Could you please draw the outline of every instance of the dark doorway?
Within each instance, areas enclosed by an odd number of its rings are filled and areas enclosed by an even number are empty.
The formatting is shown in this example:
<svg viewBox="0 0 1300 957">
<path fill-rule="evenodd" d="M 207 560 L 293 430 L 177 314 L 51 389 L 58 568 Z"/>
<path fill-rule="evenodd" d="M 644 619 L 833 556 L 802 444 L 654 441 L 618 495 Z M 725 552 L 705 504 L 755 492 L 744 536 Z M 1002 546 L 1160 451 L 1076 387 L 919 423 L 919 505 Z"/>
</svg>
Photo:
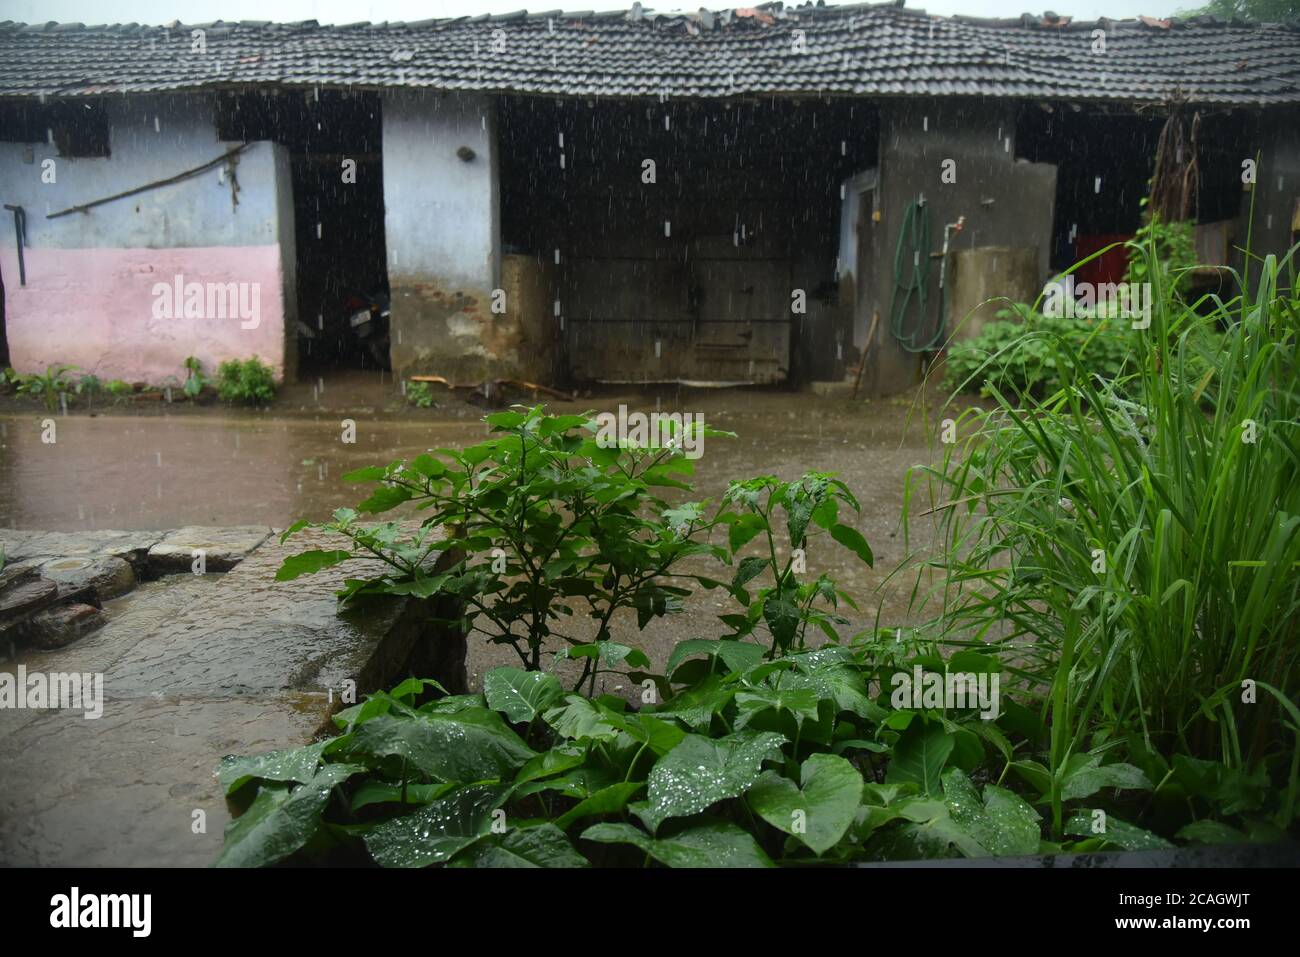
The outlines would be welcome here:
<svg viewBox="0 0 1300 957">
<path fill-rule="evenodd" d="M 296 251 L 296 292 L 299 374 L 306 377 L 344 369 L 389 369 L 388 299 L 381 150 L 382 128 L 380 99 L 376 94 L 314 91 L 304 94 L 239 93 L 222 97 L 219 121 L 222 139 L 269 140 L 285 145 L 291 155 Z"/>
<path fill-rule="evenodd" d="M 720 102 L 580 101 L 506 97 L 500 101 L 500 178 L 502 238 L 506 255 L 519 254 L 544 264 L 556 290 L 556 317 L 576 381 L 789 384 L 820 370 L 843 337 L 836 268 L 842 183 L 848 175 L 876 162 L 876 107 L 860 102 L 815 99 Z"/>
</svg>

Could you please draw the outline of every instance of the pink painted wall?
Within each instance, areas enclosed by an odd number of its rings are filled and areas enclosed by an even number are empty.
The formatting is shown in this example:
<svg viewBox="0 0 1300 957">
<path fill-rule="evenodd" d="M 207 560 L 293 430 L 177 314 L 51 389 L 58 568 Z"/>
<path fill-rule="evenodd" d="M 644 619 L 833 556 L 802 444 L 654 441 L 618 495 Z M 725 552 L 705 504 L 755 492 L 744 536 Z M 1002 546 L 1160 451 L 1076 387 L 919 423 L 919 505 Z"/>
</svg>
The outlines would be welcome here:
<svg viewBox="0 0 1300 957">
<path fill-rule="evenodd" d="M 274 368 L 278 380 L 284 375 L 286 332 L 280 245 L 264 245 L 172 248 L 24 249 L 28 284 L 20 287 L 16 250 L 11 242 L 0 245 L 0 265 L 5 283 L 6 331 L 11 365 L 21 373 L 41 371 L 53 363 L 72 364 L 101 378 L 160 384 L 172 375 L 182 382 L 186 374 L 180 362 L 188 355 L 196 356 L 211 375 L 222 360 L 257 356 Z M 158 283 L 173 285 L 178 274 L 188 283 L 258 283 L 259 316 L 256 328 L 241 328 L 240 318 L 156 318 L 154 286 Z"/>
</svg>

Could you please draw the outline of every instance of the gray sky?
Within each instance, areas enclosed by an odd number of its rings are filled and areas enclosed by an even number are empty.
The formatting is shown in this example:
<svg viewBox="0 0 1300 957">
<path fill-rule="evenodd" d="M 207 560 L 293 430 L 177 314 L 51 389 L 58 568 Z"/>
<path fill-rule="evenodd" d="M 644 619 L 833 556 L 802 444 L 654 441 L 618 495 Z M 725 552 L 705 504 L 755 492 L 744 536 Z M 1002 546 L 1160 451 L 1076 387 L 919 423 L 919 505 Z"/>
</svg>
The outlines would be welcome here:
<svg viewBox="0 0 1300 957">
<path fill-rule="evenodd" d="M 0 0 L 0 18 L 35 23 L 52 20 L 93 24 L 109 22 L 163 23 L 178 19 L 190 23 L 237 19 L 289 21 L 312 19 L 325 23 L 418 20 L 439 17 L 511 12 L 525 8 L 539 12 L 554 9 L 577 10 L 626 9 L 633 0 L 495 0 L 112 0 L 108 3 L 91 0 Z M 1196 1 L 1160 0 L 908 0 L 907 6 L 942 15 L 961 14 L 992 17 L 1013 17 L 1027 11 L 1039 13 L 1046 9 L 1089 21 L 1105 15 L 1119 20 L 1142 14 L 1162 16 L 1182 7 L 1194 6 Z M 697 9 L 700 5 L 722 10 L 728 3 L 699 0 L 643 4 L 651 9 Z M 737 7 L 758 0 L 732 0 Z"/>
</svg>

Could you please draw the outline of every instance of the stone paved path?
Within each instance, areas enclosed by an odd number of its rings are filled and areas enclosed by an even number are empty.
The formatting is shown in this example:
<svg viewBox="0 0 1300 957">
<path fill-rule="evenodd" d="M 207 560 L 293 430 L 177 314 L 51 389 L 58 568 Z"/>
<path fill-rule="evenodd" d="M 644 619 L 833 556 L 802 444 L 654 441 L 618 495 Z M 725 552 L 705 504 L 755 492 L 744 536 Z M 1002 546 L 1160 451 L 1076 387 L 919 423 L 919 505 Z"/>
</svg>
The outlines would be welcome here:
<svg viewBox="0 0 1300 957">
<path fill-rule="evenodd" d="M 338 614 L 333 593 L 345 577 L 357 574 L 356 561 L 286 584 L 272 578 L 285 555 L 310 546 L 303 536 L 282 547 L 273 537 L 227 573 L 197 576 L 188 572 L 190 542 L 214 536 L 182 535 L 173 554 L 184 554 L 185 573 L 141 585 L 128 596 L 105 604 L 108 622 L 101 630 L 56 650 L 21 649 L 0 668 L 11 675 L 77 672 L 103 674 L 103 716 L 87 720 L 82 711 L 0 708 L 0 865 L 208 865 L 217 856 L 229 814 L 213 773 L 222 755 L 294 747 L 308 742 L 339 706 L 337 689 L 350 677 L 363 694 L 403 672 L 414 654 L 430 649 L 429 603 L 392 603 L 357 614 Z M 435 647 L 450 663 L 425 660 L 415 667 L 463 673 L 463 638 Z M 194 833 L 195 810 L 206 814 L 206 833 Z M 57 543 L 62 554 L 97 554 L 99 548 L 68 552 L 71 540 Z"/>
</svg>

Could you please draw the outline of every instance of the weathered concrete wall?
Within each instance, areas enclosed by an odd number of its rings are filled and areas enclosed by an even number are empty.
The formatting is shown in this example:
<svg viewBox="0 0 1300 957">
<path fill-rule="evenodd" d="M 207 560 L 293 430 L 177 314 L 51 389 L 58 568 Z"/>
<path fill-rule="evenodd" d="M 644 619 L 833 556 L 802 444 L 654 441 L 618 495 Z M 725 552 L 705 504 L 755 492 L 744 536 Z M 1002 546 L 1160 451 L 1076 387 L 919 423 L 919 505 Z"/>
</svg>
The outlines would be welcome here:
<svg viewBox="0 0 1300 957">
<path fill-rule="evenodd" d="M 517 350 L 517 371 L 524 380 L 546 384 L 554 384 L 563 380 L 566 375 L 559 321 L 554 312 L 554 304 L 557 294 L 553 264 L 541 256 L 510 254 L 502 256 L 501 285 L 506 297 L 504 318 L 518 330 L 520 344 Z"/>
<path fill-rule="evenodd" d="M 949 265 L 950 294 L 949 301 L 949 331 L 955 340 L 973 339 L 980 334 L 987 323 L 997 320 L 997 312 L 1010 308 L 1012 303 L 1033 303 L 1041 291 L 1039 250 L 1032 247 L 979 247 L 961 250 L 952 256 Z"/>
<path fill-rule="evenodd" d="M 491 292 L 500 286 L 500 241 L 495 110 L 489 97 L 386 92 L 383 102 L 383 174 L 385 193 L 385 227 L 392 306 L 392 365 L 395 373 L 432 372 L 463 382 L 515 371 L 523 338 L 515 322 L 491 312 Z"/>
<path fill-rule="evenodd" d="M 282 376 L 286 365 L 285 265 L 292 262 L 292 201 L 286 207 L 287 159 L 269 143 L 256 143 L 240 155 L 236 171 L 238 205 L 232 205 L 230 180 L 218 169 L 65 217 L 46 219 L 47 214 L 164 179 L 218 157 L 229 145 L 216 140 L 211 96 L 112 98 L 105 103 L 110 129 L 110 157 L 63 159 L 51 144 L 0 143 L 4 203 L 22 205 L 27 212 L 26 285 L 20 285 L 12 222 L 0 223 L 0 264 L 5 280 L 7 337 L 13 366 L 23 372 L 41 371 L 53 363 L 72 363 L 100 377 L 160 383 L 171 377 L 184 378 L 183 359 L 195 355 L 210 373 L 223 359 L 259 356 Z M 258 306 L 255 326 L 251 318 L 158 318 L 154 284 L 172 284 L 182 275 L 184 283 L 248 283 L 250 304 L 254 287 Z M 43 182 L 43 161 L 54 160 L 54 182 Z"/>
<path fill-rule="evenodd" d="M 855 324 L 855 345 L 863 346 L 873 310 L 881 314 L 863 377 L 864 389 L 877 394 L 903 390 L 918 380 L 919 360 L 900 346 L 891 331 L 890 308 L 894 285 L 894 256 L 907 205 L 923 194 L 928 208 L 933 252 L 941 249 L 944 225 L 966 216 L 965 230 L 951 243 L 950 252 L 985 246 L 1026 246 L 1039 250 L 1039 273 L 1047 276 L 1054 210 L 1056 170 L 1051 164 L 1034 164 L 1015 160 L 1015 103 L 980 105 L 952 99 L 916 99 L 881 106 L 879 218 L 860 239 L 871 248 L 873 264 L 863 277 L 867 285 L 860 299 Z M 935 259 L 930 270 L 930 313 L 922 328 L 934 330 L 940 303 L 938 284 L 940 262 Z M 955 182 L 944 182 L 944 160 L 954 161 Z"/>
</svg>

